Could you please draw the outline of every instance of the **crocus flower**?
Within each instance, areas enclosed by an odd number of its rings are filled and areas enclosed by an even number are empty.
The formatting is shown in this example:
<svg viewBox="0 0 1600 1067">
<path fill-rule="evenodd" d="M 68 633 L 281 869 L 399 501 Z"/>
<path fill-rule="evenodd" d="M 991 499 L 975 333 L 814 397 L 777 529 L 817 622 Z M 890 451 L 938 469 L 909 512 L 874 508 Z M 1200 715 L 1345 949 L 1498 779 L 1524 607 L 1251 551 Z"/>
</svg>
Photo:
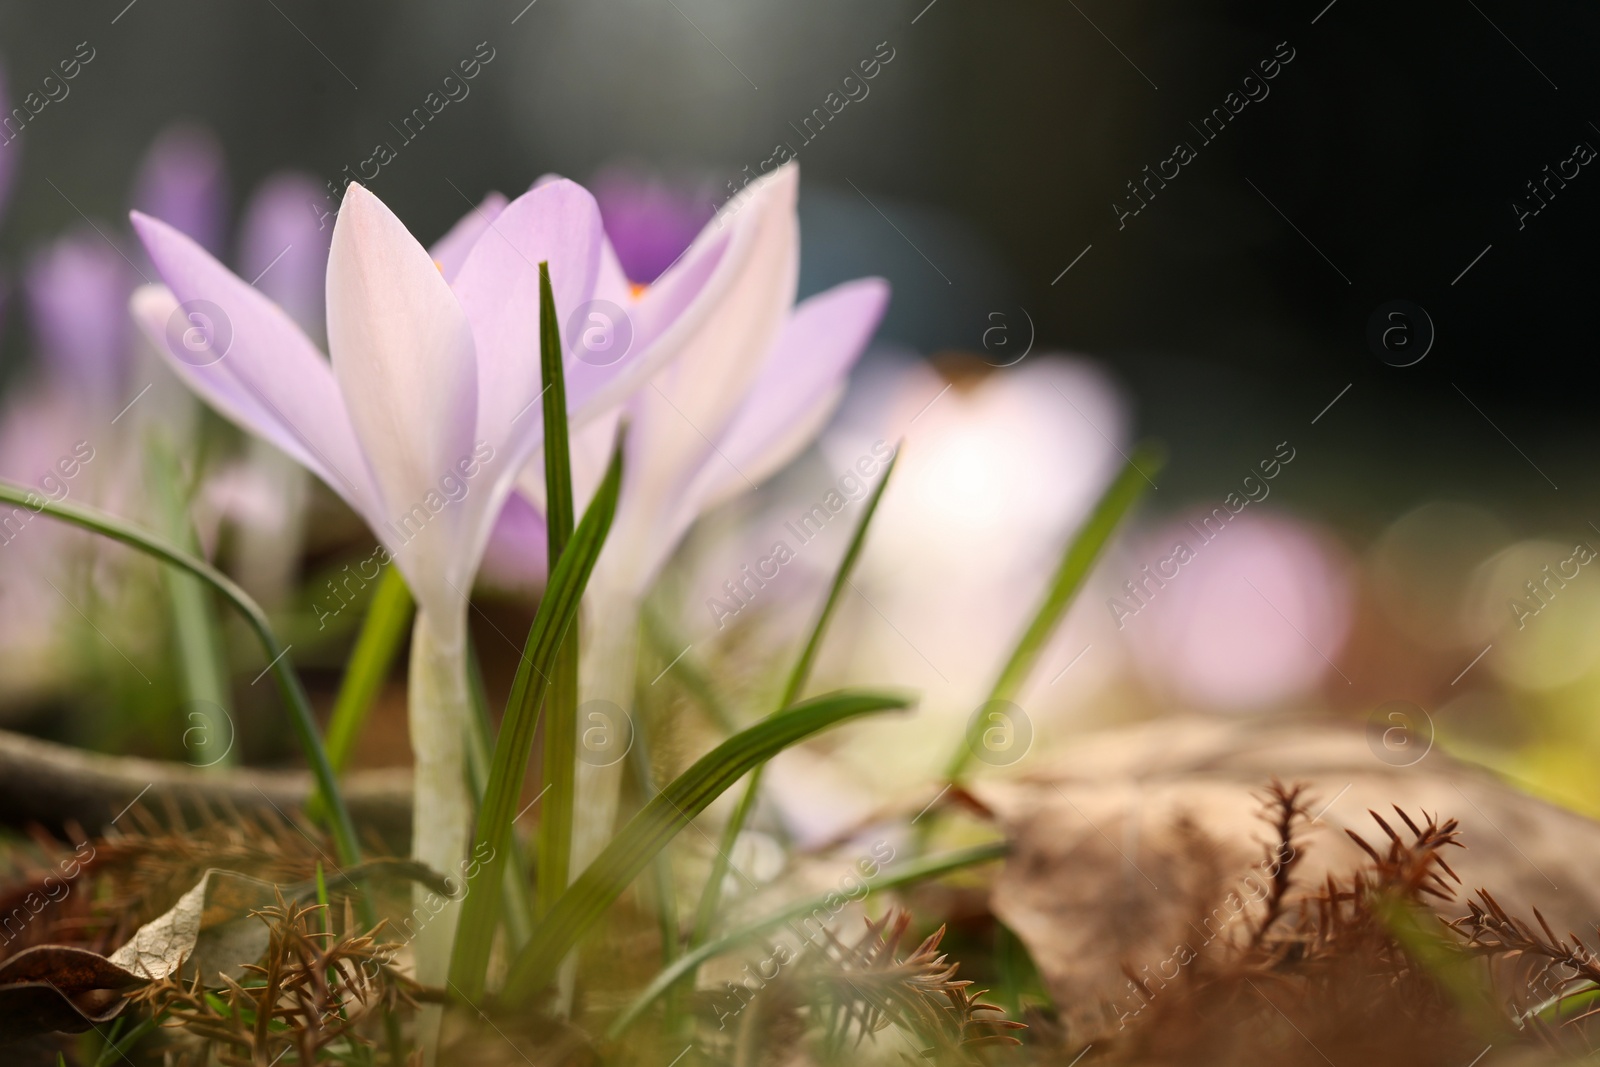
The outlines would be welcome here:
<svg viewBox="0 0 1600 1067">
<path fill-rule="evenodd" d="M 29 262 L 24 281 L 43 376 L 53 385 L 73 393 L 93 408 L 109 407 L 113 413 L 125 402 L 132 359 L 126 306 L 139 277 L 120 251 L 92 227 L 85 225 L 39 250 Z"/>
<path fill-rule="evenodd" d="M 182 425 L 160 388 L 142 396 L 154 379 L 136 375 L 143 345 L 129 327 L 127 304 L 139 278 L 138 253 L 120 228 L 100 222 L 70 231 L 38 249 L 26 260 L 21 287 L 34 345 L 31 373 L 8 390 L 0 409 L 0 475 L 33 487 L 50 498 L 80 501 L 141 518 L 142 442 L 150 424 Z M 69 682 L 83 619 L 68 602 L 82 603 L 78 589 L 93 588 L 104 609 L 83 637 L 130 650 L 151 633 L 149 618 L 116 597 L 139 595 L 124 566 L 127 556 L 70 530 L 17 530 L 19 516 L 6 512 L 13 525 L 0 533 L 0 594 L 13 617 L 30 621 L 24 641 L 33 677 L 59 685 Z M 159 202 L 184 203 L 199 217 L 221 213 L 221 162 L 213 143 L 195 133 L 181 138 L 158 136 L 142 163 L 140 196 Z M 0 189 L 7 185 L 21 141 L 0 145 Z"/>
<path fill-rule="evenodd" d="M 220 253 L 226 234 L 227 205 L 225 157 L 214 135 L 206 128 L 181 122 L 163 129 L 147 152 L 134 183 L 132 204 L 135 210 L 163 219 L 214 253 Z"/>
<path fill-rule="evenodd" d="M 754 189 L 737 224 L 707 236 L 649 291 L 634 297 L 605 242 L 598 208 L 589 193 L 567 180 L 542 184 L 496 212 L 492 202 L 462 221 L 430 255 L 382 203 L 358 184 L 349 186 L 335 226 L 327 272 L 327 327 L 331 364 L 287 313 L 170 225 L 136 212 L 133 222 L 166 286 L 143 288 L 133 298 L 134 315 L 181 378 L 224 415 L 270 441 L 321 478 L 366 520 L 401 569 L 419 603 L 410 684 L 412 746 L 417 755 L 413 853 L 449 873 L 465 858 L 470 812 L 464 760 L 466 598 L 490 533 L 517 475 L 541 440 L 538 263 L 548 260 L 557 313 L 564 320 L 600 299 L 627 310 L 632 338 L 628 351 L 599 361 L 578 352 L 584 333 L 568 330 L 568 395 L 574 422 L 609 409 L 680 351 L 711 344 L 712 318 L 723 328 L 715 352 L 726 365 L 747 345 L 751 329 L 783 313 L 776 299 L 729 306 L 719 298 L 767 277 L 793 256 L 774 252 L 773 216 L 792 218 L 792 184 L 774 178 Z M 456 913 L 454 907 L 430 924 L 417 946 L 419 978 L 442 981 Z"/>
<path fill-rule="evenodd" d="M 268 177 L 250 198 L 241 220 L 237 259 L 240 273 L 293 318 L 307 335 L 320 341 L 325 335 L 324 294 L 331 230 L 313 207 L 325 201 L 325 189 L 312 175 L 287 170 Z"/>
<path fill-rule="evenodd" d="M 731 231 L 755 230 L 759 244 L 747 270 L 724 290 L 699 294 L 708 311 L 679 355 L 573 438 L 574 492 L 582 501 L 598 482 L 614 424 L 624 416 L 630 423 L 623 487 L 607 549 L 596 565 L 587 600 L 596 625 L 583 647 L 580 684 L 584 699 L 631 706 L 639 603 L 666 560 L 700 513 L 767 478 L 806 446 L 838 404 L 850 369 L 863 351 L 885 308 L 889 290 L 881 279 L 854 280 L 795 304 L 798 265 L 797 166 L 787 164 L 730 204 L 702 230 L 673 272 L 694 266 Z M 586 760 L 578 768 L 579 805 L 572 855 L 575 872 L 602 847 L 614 817 L 620 763 L 598 768 Z M 542 470 L 535 464 L 525 471 L 522 487 L 530 500 L 542 501 Z M 618 297 L 628 319 L 660 284 L 635 297 Z"/>
</svg>

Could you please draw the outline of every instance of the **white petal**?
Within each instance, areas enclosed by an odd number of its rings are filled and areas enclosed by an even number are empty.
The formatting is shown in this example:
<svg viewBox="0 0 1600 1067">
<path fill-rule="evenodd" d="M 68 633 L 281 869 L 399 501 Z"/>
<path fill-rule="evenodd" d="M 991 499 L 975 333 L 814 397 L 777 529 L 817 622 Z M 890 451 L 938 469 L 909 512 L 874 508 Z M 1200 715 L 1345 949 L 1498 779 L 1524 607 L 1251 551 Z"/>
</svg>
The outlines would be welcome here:
<svg viewBox="0 0 1600 1067">
<path fill-rule="evenodd" d="M 736 271 L 713 291 L 715 305 L 696 321 L 688 322 L 675 359 L 636 394 L 629 407 L 628 475 L 608 551 L 601 564 L 618 584 L 637 589 L 645 586 L 681 536 L 677 518 L 685 497 L 704 463 L 725 463 L 713 444 L 723 436 L 759 373 L 793 301 L 797 277 L 798 239 L 795 205 L 797 170 L 790 164 L 766 180 L 736 220 L 738 225 L 722 264 Z M 737 469 L 742 484 L 752 484 Z"/>
<path fill-rule="evenodd" d="M 636 393 L 686 350 L 699 344 L 709 319 L 724 315 L 731 302 L 747 301 L 749 292 L 762 284 L 746 276 L 761 251 L 786 244 L 798 263 L 798 233 L 794 210 L 798 184 L 798 165 L 790 163 L 754 182 L 711 220 L 679 260 L 638 297 L 627 300 L 609 294 L 628 291 L 620 267 L 604 272 L 596 295 L 622 303 L 634 339 L 627 357 L 613 365 L 594 367 L 574 363 L 569 374 L 569 402 L 576 425 Z M 776 233 L 775 220 L 787 220 L 787 234 Z M 786 300 L 792 302 L 792 280 Z"/>
<path fill-rule="evenodd" d="M 388 208 L 358 184 L 349 185 L 331 243 L 328 279 L 328 325 L 333 369 L 378 491 L 385 527 L 377 531 L 389 542 L 420 601 L 441 616 L 463 597 L 478 562 L 466 551 L 486 510 L 485 492 L 472 493 L 465 472 L 485 477 L 474 462 L 477 404 L 476 364 L 470 327 L 460 305 L 430 257 Z"/>
<path fill-rule="evenodd" d="M 759 484 L 794 458 L 821 430 L 842 397 L 848 375 L 876 329 L 888 301 L 888 285 L 880 279 L 868 278 L 845 283 L 802 301 L 790 315 L 758 378 L 740 405 L 737 416 L 717 444 L 718 457 L 726 462 L 708 461 L 684 502 L 694 510 L 679 520 L 686 527 L 699 514 L 745 489 L 745 477 Z"/>
</svg>

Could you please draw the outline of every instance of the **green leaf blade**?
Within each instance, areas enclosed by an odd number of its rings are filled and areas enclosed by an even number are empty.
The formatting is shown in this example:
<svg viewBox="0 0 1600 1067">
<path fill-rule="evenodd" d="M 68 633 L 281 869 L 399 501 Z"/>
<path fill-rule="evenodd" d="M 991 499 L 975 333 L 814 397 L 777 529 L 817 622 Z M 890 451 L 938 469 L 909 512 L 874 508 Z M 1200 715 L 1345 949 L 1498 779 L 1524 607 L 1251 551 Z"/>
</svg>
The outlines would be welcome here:
<svg viewBox="0 0 1600 1067">
<path fill-rule="evenodd" d="M 494 750 L 489 779 L 481 805 L 473 856 L 480 866 L 470 880 L 451 963 L 451 981 L 469 1001 L 482 995 L 489 952 L 499 916 L 503 874 L 507 859 L 505 843 L 516 814 L 534 738 L 538 709 L 547 695 L 557 655 L 577 616 L 582 596 L 614 517 L 621 482 L 624 429 L 619 431 L 608 470 L 559 562 L 554 567 L 528 636 Z"/>
<path fill-rule="evenodd" d="M 239 586 L 213 566 L 169 542 L 122 519 L 86 505 L 47 501 L 35 492 L 11 483 L 0 482 L 0 500 L 113 539 L 204 580 L 239 610 L 257 636 L 284 701 L 290 711 L 290 722 L 327 810 L 335 845 L 342 863 L 351 867 L 361 863 L 361 853 L 350 816 L 316 725 L 309 698 L 260 606 Z"/>
<path fill-rule="evenodd" d="M 336 772 L 342 773 L 347 767 L 361 730 L 391 671 L 396 657 L 409 631 L 414 605 L 409 589 L 397 568 L 391 564 L 385 566 L 366 610 L 360 632 L 345 669 L 324 740 L 330 762 Z"/>
<path fill-rule="evenodd" d="M 205 767 L 224 767 L 238 761 L 233 751 L 234 728 L 227 709 L 231 703 L 230 682 L 225 660 L 219 620 L 208 588 L 199 577 L 168 567 L 164 573 L 182 688 L 194 721 L 204 739 L 199 755 Z M 150 490 L 164 531 L 181 549 L 198 555 L 198 538 L 190 519 L 181 464 L 170 443 L 158 435 L 149 442 L 147 460 Z M 229 739 L 221 755 L 212 757 L 212 750 L 224 738 Z"/>
<path fill-rule="evenodd" d="M 806 683 L 843 590 L 849 581 L 864 546 L 867 533 L 901 452 L 898 446 L 868 499 L 805 644 L 787 680 L 778 708 L 782 709 L 795 701 Z M 745 790 L 723 831 L 709 877 L 704 885 L 689 943 L 691 948 L 701 944 L 709 935 L 720 907 L 722 886 L 731 865 L 731 856 L 736 842 L 756 804 L 764 769 L 759 765 L 753 770 Z"/>
<path fill-rule="evenodd" d="M 539 825 L 537 855 L 536 914 L 543 914 L 566 888 L 569 877 L 576 771 L 579 636 L 577 627 L 570 628 L 553 664 L 543 715 L 545 728 L 541 767 L 546 789 Z M 542 384 L 548 566 L 553 572 L 574 534 L 574 505 L 562 346 L 547 262 L 540 264 L 540 359 Z"/>
<path fill-rule="evenodd" d="M 1155 442 L 1140 443 L 1076 534 L 1068 544 L 1040 604 L 996 680 L 988 700 L 1012 700 L 1016 696 L 1101 553 L 1126 515 L 1153 484 L 1149 476 L 1159 472 L 1165 461 L 1165 450 Z M 964 741 L 953 754 L 945 772 L 948 779 L 955 782 L 963 775 L 973 755 Z"/>
<path fill-rule="evenodd" d="M 786 748 L 826 728 L 867 714 L 910 707 L 911 700 L 902 694 L 864 691 L 847 691 L 814 698 L 760 722 L 723 742 L 671 782 L 625 826 L 546 914 L 511 967 L 504 994 L 507 1001 L 524 1001 L 549 984 L 567 953 L 663 847 L 701 811 L 752 768 Z"/>
</svg>

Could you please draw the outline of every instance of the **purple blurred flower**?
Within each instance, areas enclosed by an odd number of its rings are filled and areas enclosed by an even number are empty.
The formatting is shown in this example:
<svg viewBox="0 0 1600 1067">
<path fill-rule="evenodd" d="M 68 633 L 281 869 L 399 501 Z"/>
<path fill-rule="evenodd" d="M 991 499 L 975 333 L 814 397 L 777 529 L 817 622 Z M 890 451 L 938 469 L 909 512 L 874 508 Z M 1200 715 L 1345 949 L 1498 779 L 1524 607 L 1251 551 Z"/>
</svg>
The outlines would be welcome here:
<svg viewBox="0 0 1600 1067">
<path fill-rule="evenodd" d="M 53 382 L 94 402 L 108 402 L 122 396 L 130 358 L 130 325 L 126 308 L 137 279 L 127 261 L 101 234 L 86 226 L 47 245 L 30 259 L 25 278 L 27 300 L 46 375 Z"/>
<path fill-rule="evenodd" d="M 682 185 L 675 185 L 622 168 L 612 167 L 597 174 L 592 189 L 601 211 L 607 235 L 628 278 L 637 283 L 651 283 L 684 252 L 715 212 L 709 193 Z"/>
<path fill-rule="evenodd" d="M 226 168 L 221 148 L 215 137 L 203 127 L 179 123 L 162 130 L 146 154 L 135 182 L 132 204 L 136 210 L 164 220 L 214 254 L 220 254 L 226 230 Z"/>
<path fill-rule="evenodd" d="M 280 172 L 267 178 L 248 201 L 242 222 L 237 263 L 241 274 L 288 313 L 313 340 L 325 337 L 325 282 L 332 227 L 323 226 L 312 206 L 324 202 L 325 189 L 314 177 L 300 172 Z"/>
</svg>

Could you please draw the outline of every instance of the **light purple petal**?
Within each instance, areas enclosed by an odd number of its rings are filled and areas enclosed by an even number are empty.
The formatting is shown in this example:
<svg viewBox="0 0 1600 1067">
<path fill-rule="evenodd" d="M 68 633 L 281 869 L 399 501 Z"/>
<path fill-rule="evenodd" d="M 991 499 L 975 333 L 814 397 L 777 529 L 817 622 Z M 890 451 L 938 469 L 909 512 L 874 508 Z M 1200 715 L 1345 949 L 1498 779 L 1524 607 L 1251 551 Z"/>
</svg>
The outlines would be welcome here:
<svg viewBox="0 0 1600 1067">
<path fill-rule="evenodd" d="M 883 279 L 865 278 L 839 285 L 797 305 L 768 356 L 760 375 L 741 405 L 736 417 L 716 446 L 722 462 L 708 461 L 694 489 L 685 496 L 697 515 L 746 487 L 745 479 L 759 483 L 793 459 L 814 438 L 840 399 L 849 372 L 865 349 L 887 306 L 890 288 Z"/>
<path fill-rule="evenodd" d="M 479 205 L 465 215 L 443 236 L 429 250 L 447 281 L 454 282 L 472 249 L 509 204 L 503 194 L 490 191 Z"/>
<path fill-rule="evenodd" d="M 583 356 L 571 367 L 569 401 L 578 422 L 587 422 L 595 412 L 612 406 L 640 387 L 665 365 L 714 306 L 707 297 L 715 280 L 725 285 L 733 271 L 716 272 L 730 246 L 732 234 L 707 232 L 700 243 L 654 285 L 638 291 L 628 283 L 608 239 L 596 296 L 621 307 L 631 341 L 624 357 L 614 362 L 595 360 L 592 354 Z M 568 324 L 583 353 L 580 330 L 603 324 L 592 317 L 585 323 Z"/>
<path fill-rule="evenodd" d="M 396 544 L 394 554 L 418 598 L 438 619 L 463 598 L 479 559 L 468 547 L 493 518 L 486 499 L 487 486 L 467 498 L 454 496 L 469 466 L 476 472 L 485 456 L 474 462 L 477 436 L 477 363 L 471 329 L 463 309 L 428 254 L 393 213 L 361 185 L 352 183 L 346 190 L 330 250 L 327 287 L 328 330 L 333 371 L 381 501 L 379 535 Z"/>
<path fill-rule="evenodd" d="M 510 462 L 517 466 L 539 442 L 542 419 L 536 401 L 541 391 L 539 365 L 539 262 L 548 261 L 557 318 L 562 324 L 594 294 L 602 253 L 602 232 L 598 210 L 589 193 L 571 181 L 557 180 L 524 194 L 508 205 L 472 249 L 452 285 L 471 323 L 479 361 L 479 427 L 485 438 L 508 449 Z M 564 327 L 563 339 L 569 348 L 578 342 Z"/>
<path fill-rule="evenodd" d="M 160 133 L 144 158 L 134 185 L 133 209 L 159 219 L 193 239 L 214 255 L 220 255 L 224 240 L 227 205 L 227 181 L 222 149 L 214 136 L 204 127 L 178 123 Z"/>
<path fill-rule="evenodd" d="M 740 284 L 761 233 L 772 229 L 765 219 L 775 203 L 792 218 L 798 180 L 798 167 L 790 163 L 752 185 L 707 225 L 679 261 L 637 297 L 616 295 L 628 291 L 619 267 L 604 270 L 595 296 L 622 304 L 633 340 L 625 358 L 609 365 L 593 365 L 581 358 L 569 365 L 568 398 L 574 424 L 583 424 L 642 389 L 689 345 L 696 344 L 710 317 L 726 315 L 730 293 Z M 608 248 L 607 264 L 614 262 L 614 252 Z"/>
<path fill-rule="evenodd" d="M 222 265 L 192 240 L 158 220 L 134 212 L 132 222 L 154 264 L 169 287 L 166 320 L 160 320 L 159 287 L 145 287 L 134 298 L 140 321 L 167 362 L 224 414 L 261 435 L 314 472 L 364 516 L 371 516 L 375 499 L 365 464 L 329 363 L 286 313 Z M 188 326 L 203 330 L 199 348 L 185 345 Z"/>
<path fill-rule="evenodd" d="M 627 456 L 631 478 L 622 498 L 607 555 L 602 561 L 607 580 L 641 591 L 674 547 L 683 527 L 678 517 L 703 464 L 722 461 L 712 445 L 728 430 L 741 402 L 762 370 L 761 356 L 769 351 L 791 309 L 798 273 L 797 170 L 790 164 L 752 188 L 753 195 L 735 221 L 733 239 L 715 274 L 696 304 L 698 314 L 686 314 L 667 333 L 681 330 L 675 358 L 634 395 L 628 406 L 632 421 Z"/>
<path fill-rule="evenodd" d="M 299 172 L 280 172 L 265 179 L 246 205 L 239 241 L 238 263 L 241 275 L 281 307 L 315 340 L 325 336 L 325 281 L 328 253 L 333 227 L 325 211 L 326 189 L 315 177 Z"/>
</svg>

